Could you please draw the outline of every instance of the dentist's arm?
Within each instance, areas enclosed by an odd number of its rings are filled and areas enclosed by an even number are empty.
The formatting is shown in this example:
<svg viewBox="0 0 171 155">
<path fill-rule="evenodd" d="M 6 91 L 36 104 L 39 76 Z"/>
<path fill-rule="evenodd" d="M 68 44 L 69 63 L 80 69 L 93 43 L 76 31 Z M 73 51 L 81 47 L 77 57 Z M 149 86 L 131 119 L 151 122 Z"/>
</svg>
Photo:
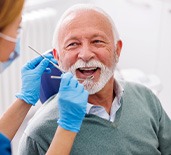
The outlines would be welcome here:
<svg viewBox="0 0 171 155">
<path fill-rule="evenodd" d="M 62 75 L 62 77 L 58 95 L 58 100 L 59 116 L 59 120 L 57 121 L 58 125 L 55 135 L 51 144 L 47 152 L 47 155 L 69 155 L 74 141 L 77 133 L 79 132 L 83 120 L 86 112 L 86 108 L 88 99 L 88 92 L 85 90 L 83 85 L 78 82 L 76 78 L 75 79 L 71 73 L 66 73 Z"/>
<path fill-rule="evenodd" d="M 77 133 L 75 132 L 70 131 L 63 128 L 59 126 L 58 126 L 54 137 L 52 142 L 46 154 L 47 155 L 69 155 L 74 141 Z"/>
<path fill-rule="evenodd" d="M 11 106 L 3 115 L 0 120 L 0 132 L 4 134 L 5 136 L 11 140 L 12 140 L 23 121 L 28 112 L 32 105 L 35 105 L 39 98 L 40 90 L 40 86 L 41 76 L 45 70 L 48 65 L 49 65 L 49 61 L 40 57 L 38 57 L 29 62 L 23 67 L 21 72 L 22 76 L 22 87 L 21 92 L 16 95 L 17 99 L 16 100 Z"/>
</svg>

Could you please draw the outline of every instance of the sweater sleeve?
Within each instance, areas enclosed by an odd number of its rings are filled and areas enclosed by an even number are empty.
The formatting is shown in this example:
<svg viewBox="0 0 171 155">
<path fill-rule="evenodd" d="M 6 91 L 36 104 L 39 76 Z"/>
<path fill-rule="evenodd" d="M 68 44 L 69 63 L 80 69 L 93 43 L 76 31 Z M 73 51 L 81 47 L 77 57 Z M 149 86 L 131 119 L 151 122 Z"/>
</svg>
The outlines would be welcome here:
<svg viewBox="0 0 171 155">
<path fill-rule="evenodd" d="M 149 112 L 152 117 L 154 121 L 153 122 L 153 128 L 155 129 L 156 135 L 158 139 L 158 148 L 162 155 L 171 155 L 171 121 L 170 119 L 163 108 L 161 103 L 157 96 L 150 90 L 148 88 L 142 89 L 143 88 L 139 86 L 138 89 L 141 93 L 142 94 L 146 93 L 145 94 L 145 99 L 146 97 Z"/>
<path fill-rule="evenodd" d="M 159 144 L 159 150 L 160 150 L 162 155 L 170 155 L 171 153 L 171 121 L 167 114 L 166 113 L 161 106 L 161 116 L 159 122 L 159 130 L 158 134 Z"/>
<path fill-rule="evenodd" d="M 28 135 L 24 133 L 20 142 L 18 150 L 18 155 L 44 155 L 45 153 L 45 152 L 37 142 L 35 141 L 31 137 L 27 136 Z"/>
<path fill-rule="evenodd" d="M 11 147 L 9 139 L 7 139 L 4 135 L 0 133 L 0 155 L 11 155 Z"/>
<path fill-rule="evenodd" d="M 153 93 L 150 90 L 149 94 L 151 95 L 152 99 L 153 100 L 155 104 L 149 104 L 152 106 L 151 109 L 156 109 L 155 112 L 154 118 L 155 118 L 158 123 L 157 122 L 158 126 L 158 130 L 157 132 L 158 140 L 159 148 L 158 148 L 160 151 L 162 155 L 171 155 L 171 121 L 167 114 L 163 108 L 161 103 L 157 96 Z"/>
</svg>

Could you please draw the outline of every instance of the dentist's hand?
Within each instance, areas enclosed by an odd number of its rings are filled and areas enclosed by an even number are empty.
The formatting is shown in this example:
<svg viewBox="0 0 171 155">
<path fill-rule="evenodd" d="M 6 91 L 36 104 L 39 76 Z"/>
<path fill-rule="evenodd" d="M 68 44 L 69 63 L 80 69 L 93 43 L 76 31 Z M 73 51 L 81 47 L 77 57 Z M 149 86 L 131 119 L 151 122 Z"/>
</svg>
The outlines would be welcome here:
<svg viewBox="0 0 171 155">
<path fill-rule="evenodd" d="M 79 83 L 77 79 L 73 77 L 74 76 L 70 73 L 65 73 L 61 75 L 63 76 L 62 77 L 58 94 L 58 100 L 59 116 L 59 120 L 56 122 L 60 125 L 59 126 L 65 129 L 73 132 L 77 132 L 79 131 L 86 112 L 86 108 L 88 99 L 88 92 L 85 90 L 83 85 Z"/>
<path fill-rule="evenodd" d="M 34 59 L 29 62 L 23 67 L 21 71 L 22 77 L 22 88 L 20 93 L 16 94 L 16 97 L 21 99 L 25 101 L 26 103 L 30 104 L 35 105 L 39 98 L 40 92 L 40 87 L 41 77 L 43 73 L 46 69 L 46 68 L 50 66 L 49 62 L 48 59 L 52 59 L 53 59 L 53 56 L 50 54 L 46 55 L 45 55 L 47 59 L 44 59 L 41 57 L 40 56 Z"/>
</svg>

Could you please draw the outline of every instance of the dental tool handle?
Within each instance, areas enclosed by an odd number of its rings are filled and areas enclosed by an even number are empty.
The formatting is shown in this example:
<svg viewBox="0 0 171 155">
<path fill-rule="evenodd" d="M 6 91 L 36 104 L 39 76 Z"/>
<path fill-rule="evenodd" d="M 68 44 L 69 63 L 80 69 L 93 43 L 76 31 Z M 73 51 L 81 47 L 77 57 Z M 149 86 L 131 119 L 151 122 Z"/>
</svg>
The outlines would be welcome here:
<svg viewBox="0 0 171 155">
<path fill-rule="evenodd" d="M 50 60 L 48 58 L 48 60 L 54 67 L 58 69 L 63 73 L 64 73 L 64 70 L 63 70 L 56 64 Z M 30 46 L 27 46 L 39 55 L 44 58 L 47 59 L 47 58 L 36 50 L 34 49 Z"/>
<path fill-rule="evenodd" d="M 81 78 L 77 78 L 77 80 L 83 81 L 88 79 L 91 80 L 95 77 L 94 76 L 90 76 L 85 79 Z M 52 79 L 61 79 L 63 77 L 59 76 L 51 76 Z"/>
</svg>

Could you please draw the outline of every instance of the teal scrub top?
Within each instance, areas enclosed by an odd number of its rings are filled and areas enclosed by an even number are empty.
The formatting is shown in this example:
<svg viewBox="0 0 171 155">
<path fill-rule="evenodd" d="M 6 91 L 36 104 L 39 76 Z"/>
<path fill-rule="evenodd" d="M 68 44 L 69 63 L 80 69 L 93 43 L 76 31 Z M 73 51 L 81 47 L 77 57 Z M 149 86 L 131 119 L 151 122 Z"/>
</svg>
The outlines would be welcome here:
<svg viewBox="0 0 171 155">
<path fill-rule="evenodd" d="M 2 134 L 0 132 L 0 155 L 11 155 L 11 144 L 9 139 Z"/>
</svg>

